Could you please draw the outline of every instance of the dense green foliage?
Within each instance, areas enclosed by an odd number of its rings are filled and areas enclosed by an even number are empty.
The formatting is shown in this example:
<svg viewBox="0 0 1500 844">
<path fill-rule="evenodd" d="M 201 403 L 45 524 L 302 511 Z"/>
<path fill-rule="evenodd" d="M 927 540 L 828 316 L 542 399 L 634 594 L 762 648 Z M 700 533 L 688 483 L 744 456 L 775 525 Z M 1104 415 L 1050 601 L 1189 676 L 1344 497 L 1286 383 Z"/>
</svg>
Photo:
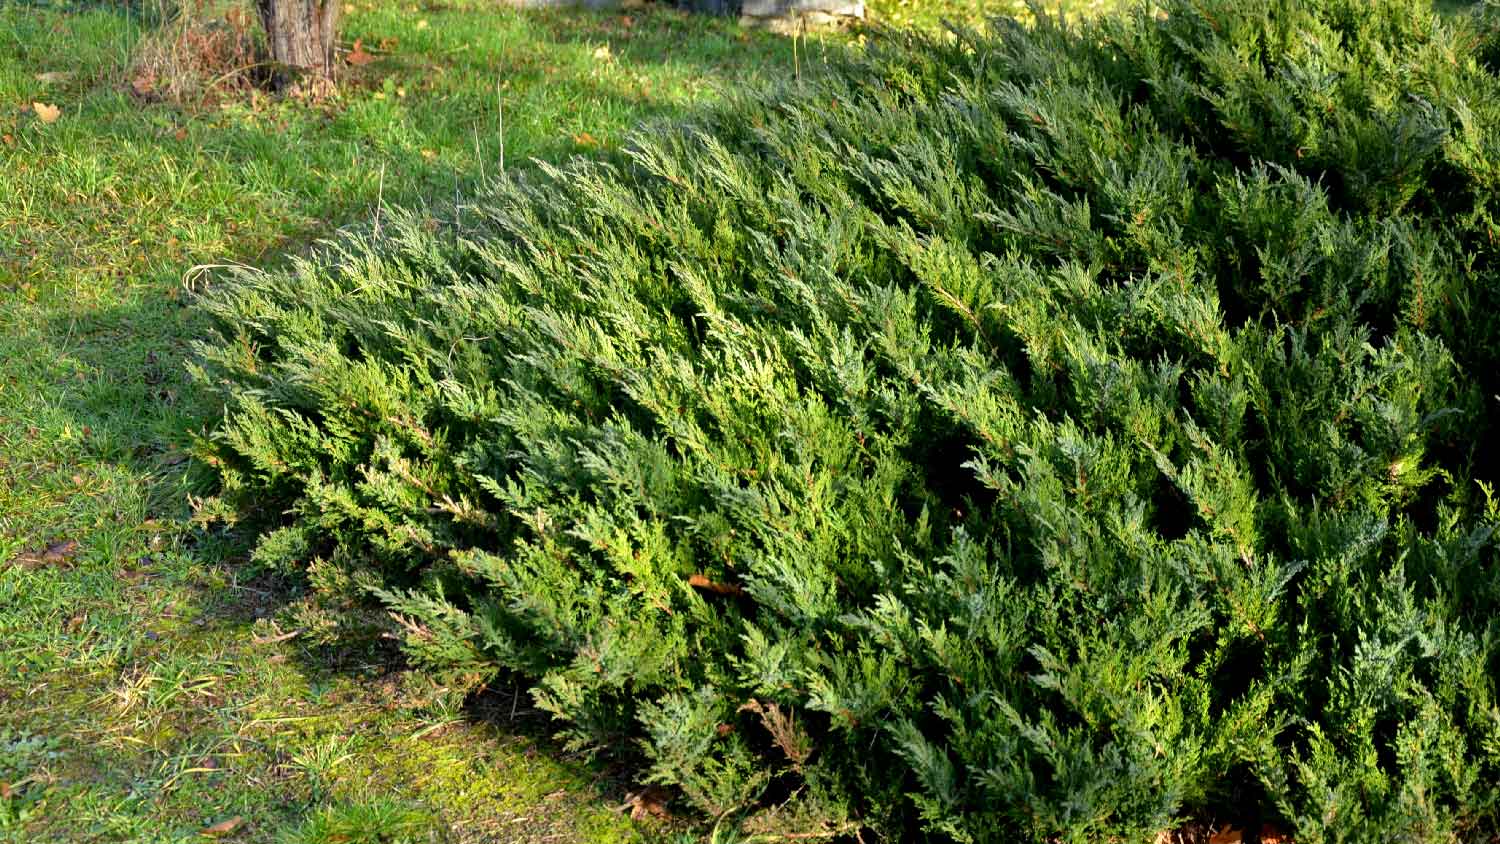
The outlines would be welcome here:
<svg viewBox="0 0 1500 844">
<path fill-rule="evenodd" d="M 582 160 L 507 180 L 444 226 L 410 216 L 340 242 L 287 272 L 243 273 L 206 296 L 219 333 L 200 349 L 200 376 L 223 396 L 227 415 L 203 452 L 221 471 L 225 503 L 275 521 L 257 552 L 262 561 L 302 565 L 330 596 L 375 593 L 401 621 L 412 658 L 454 676 L 520 671 L 580 747 L 640 747 L 650 773 L 715 818 L 788 799 L 783 824 L 852 824 L 960 841 L 1145 839 L 1195 818 L 1277 822 L 1303 842 L 1480 839 L 1500 823 L 1500 507 L 1490 499 L 1494 401 L 1500 389 L 1500 75 L 1494 8 L 1448 23 L 1415 0 L 1188 0 L 1080 26 L 1008 24 L 946 40 L 892 34 L 800 87 L 640 134 L 617 160 Z"/>
</svg>

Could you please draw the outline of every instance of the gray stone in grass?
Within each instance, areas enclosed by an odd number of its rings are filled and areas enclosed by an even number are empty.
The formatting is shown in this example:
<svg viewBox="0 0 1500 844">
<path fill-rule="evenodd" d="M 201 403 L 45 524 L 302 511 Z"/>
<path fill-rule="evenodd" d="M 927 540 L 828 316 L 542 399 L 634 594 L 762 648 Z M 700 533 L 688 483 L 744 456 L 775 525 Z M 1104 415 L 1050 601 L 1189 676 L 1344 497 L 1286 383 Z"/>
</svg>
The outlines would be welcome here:
<svg viewBox="0 0 1500 844">
<path fill-rule="evenodd" d="M 622 0 L 501 0 L 501 5 L 523 9 L 560 8 L 583 8 L 597 10 L 619 9 L 622 5 Z"/>
<path fill-rule="evenodd" d="M 764 27 L 779 33 L 793 35 L 806 31 L 836 28 L 864 19 L 865 13 L 863 0 L 741 0 L 740 22 L 745 25 Z"/>
<path fill-rule="evenodd" d="M 762 19 L 807 16 L 845 17 L 862 19 L 865 13 L 863 0 L 742 0 L 740 14 L 745 17 Z"/>
<path fill-rule="evenodd" d="M 742 24 L 767 27 L 779 31 L 793 33 L 801 30 L 843 25 L 865 17 L 864 0 L 677 0 L 676 5 L 695 12 L 720 15 L 738 15 Z M 579 7 L 599 10 L 620 8 L 631 4 L 621 0 L 500 0 L 506 5 L 518 8 L 536 8 Z"/>
</svg>

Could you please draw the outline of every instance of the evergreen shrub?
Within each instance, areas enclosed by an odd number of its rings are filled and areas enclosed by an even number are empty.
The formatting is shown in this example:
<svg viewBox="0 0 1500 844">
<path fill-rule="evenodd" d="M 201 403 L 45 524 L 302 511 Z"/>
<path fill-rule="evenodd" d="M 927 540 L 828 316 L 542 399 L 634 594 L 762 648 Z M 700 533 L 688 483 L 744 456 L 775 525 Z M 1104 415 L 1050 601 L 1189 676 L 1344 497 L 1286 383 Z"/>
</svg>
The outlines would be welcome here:
<svg viewBox="0 0 1500 844">
<path fill-rule="evenodd" d="M 301 566 L 328 595 L 374 594 L 400 623 L 411 659 L 444 677 L 526 676 L 573 746 L 638 754 L 644 779 L 668 786 L 728 831 L 753 807 L 775 806 L 778 829 L 958 841 L 1144 841 L 1197 820 L 1274 825 L 1301 842 L 1490 840 L 1500 822 L 1500 504 L 1493 498 L 1500 366 L 1500 9 L 1444 21 L 1422 0 L 1166 0 L 1088 24 L 996 22 L 988 33 L 882 34 L 817 77 L 680 122 L 641 129 L 621 152 L 507 177 L 441 226 L 411 215 L 329 245 L 286 271 L 240 273 L 204 296 L 216 325 L 195 366 L 226 410 L 201 452 L 219 470 L 222 510 L 259 516 L 263 562 Z"/>
</svg>

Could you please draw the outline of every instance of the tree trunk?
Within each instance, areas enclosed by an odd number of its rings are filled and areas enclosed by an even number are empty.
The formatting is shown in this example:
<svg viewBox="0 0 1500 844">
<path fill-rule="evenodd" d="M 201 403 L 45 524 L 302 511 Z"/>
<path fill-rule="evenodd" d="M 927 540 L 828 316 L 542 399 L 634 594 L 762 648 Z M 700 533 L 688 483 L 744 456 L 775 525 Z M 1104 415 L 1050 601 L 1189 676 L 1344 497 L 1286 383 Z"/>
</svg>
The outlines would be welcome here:
<svg viewBox="0 0 1500 844">
<path fill-rule="evenodd" d="M 276 87 L 295 93 L 318 96 L 331 91 L 335 65 L 335 36 L 341 0 L 256 0 L 257 9 L 268 38 L 272 59 L 276 64 L 275 81 Z"/>
</svg>

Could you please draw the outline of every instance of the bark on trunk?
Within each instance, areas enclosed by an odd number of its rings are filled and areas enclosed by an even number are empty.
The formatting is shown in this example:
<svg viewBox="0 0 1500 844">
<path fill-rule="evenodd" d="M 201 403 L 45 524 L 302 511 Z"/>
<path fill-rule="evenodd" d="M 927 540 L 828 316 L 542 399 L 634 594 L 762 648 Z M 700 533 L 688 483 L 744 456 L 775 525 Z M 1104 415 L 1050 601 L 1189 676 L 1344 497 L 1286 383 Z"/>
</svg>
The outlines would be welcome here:
<svg viewBox="0 0 1500 844">
<path fill-rule="evenodd" d="M 277 64 L 275 80 L 277 87 L 307 94 L 319 95 L 331 89 L 335 66 L 335 39 L 338 16 L 342 0 L 256 0 L 257 9 L 266 32 L 273 61 Z"/>
</svg>

